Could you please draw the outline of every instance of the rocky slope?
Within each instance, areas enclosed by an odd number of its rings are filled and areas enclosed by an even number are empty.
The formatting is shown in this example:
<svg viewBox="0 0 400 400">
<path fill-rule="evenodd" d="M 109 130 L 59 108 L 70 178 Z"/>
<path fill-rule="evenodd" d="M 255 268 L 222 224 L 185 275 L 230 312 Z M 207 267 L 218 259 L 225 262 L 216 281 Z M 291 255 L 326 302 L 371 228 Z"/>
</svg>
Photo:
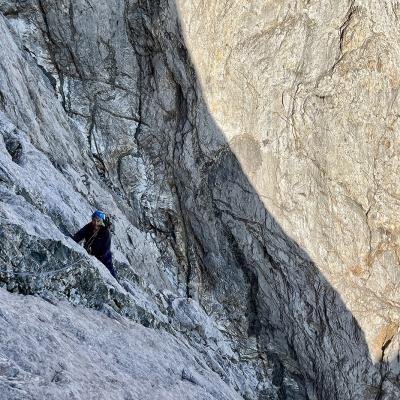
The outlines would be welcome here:
<svg viewBox="0 0 400 400">
<path fill-rule="evenodd" d="M 101 313 L 85 308 L 72 306 L 64 301 L 55 305 L 34 297 L 13 295 L 1 290 L 0 295 L 0 313 L 2 322 L 0 328 L 2 339 L 0 346 L 0 378 L 1 398 L 17 400 L 50 399 L 134 399 L 209 399 L 232 400 L 241 398 L 234 390 L 221 380 L 220 376 L 211 370 L 201 354 L 189 346 L 182 337 L 178 339 L 164 332 L 145 328 L 126 319 L 112 319 Z"/>
<path fill-rule="evenodd" d="M 112 398 L 152 398 L 148 381 L 140 395 L 134 386 L 143 385 L 143 376 L 156 383 L 153 398 L 187 398 L 302 399 L 398 399 L 398 339 L 396 200 L 395 188 L 396 156 L 396 43 L 388 39 L 388 32 L 396 32 L 397 6 L 388 2 L 385 7 L 342 2 L 337 6 L 308 2 L 259 2 L 237 3 L 112 0 L 108 2 L 27 0 L 23 1 L 0 1 L 0 182 L 1 282 L 8 291 L 41 297 L 54 305 L 32 297 L 1 293 L 6 337 L 18 331 L 18 338 L 3 349 L 2 396 L 39 399 L 45 396 L 86 398 L 81 377 L 71 373 L 58 381 L 54 345 L 45 348 L 52 361 L 40 372 L 41 357 L 16 355 L 27 339 L 18 315 L 34 330 L 39 328 L 34 315 L 44 315 L 48 340 L 60 342 L 60 354 L 67 354 L 71 338 L 62 339 L 56 331 L 66 329 L 61 318 L 48 323 L 51 314 L 66 315 L 92 344 L 87 350 L 81 337 L 75 345 L 84 360 L 100 358 L 111 369 L 107 373 L 74 358 L 69 365 L 86 370 L 97 397 L 110 398 L 110 389 L 101 385 L 102 378 L 114 375 Z M 118 283 L 109 275 L 106 269 L 67 237 L 87 221 L 94 207 L 112 212 L 116 228 L 113 243 Z M 131 357 L 115 342 L 96 338 L 99 324 L 108 332 L 118 332 L 131 353 Z M 164 353 L 166 360 L 179 359 L 173 371 L 167 362 L 148 370 Z M 22 387 L 14 383 L 33 379 L 41 383 Z M 41 340 L 36 338 L 32 344 L 34 354 Z M 145 331 L 131 320 L 151 328 Z M 143 368 L 144 376 L 131 371 Z M 105 316 L 82 306 L 101 310 Z M 174 386 L 169 397 L 164 392 Z M 186 349 L 177 356 L 178 347 Z"/>
</svg>

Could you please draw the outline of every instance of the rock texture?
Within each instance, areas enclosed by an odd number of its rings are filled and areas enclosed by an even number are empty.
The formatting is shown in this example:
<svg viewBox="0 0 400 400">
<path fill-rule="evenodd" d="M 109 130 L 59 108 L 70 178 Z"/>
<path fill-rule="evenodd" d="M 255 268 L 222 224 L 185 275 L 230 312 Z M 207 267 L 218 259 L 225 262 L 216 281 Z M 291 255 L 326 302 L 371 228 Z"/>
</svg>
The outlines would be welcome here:
<svg viewBox="0 0 400 400">
<path fill-rule="evenodd" d="M 374 361 L 380 360 L 383 346 L 397 333 L 399 324 L 399 199 L 397 193 L 399 164 L 397 155 L 398 131 L 399 47 L 395 38 L 398 34 L 399 3 L 395 1 L 340 1 L 336 3 L 308 1 L 266 2 L 254 0 L 242 6 L 214 1 L 178 1 L 186 39 L 210 111 L 229 142 L 242 167 L 264 204 L 284 229 L 309 255 L 330 283 L 340 294 L 362 328 Z"/>
<path fill-rule="evenodd" d="M 0 280 L 9 291 L 40 296 L 54 304 L 54 312 L 94 321 L 82 327 L 97 348 L 105 343 L 96 339 L 95 321 L 114 331 L 137 322 L 163 333 L 138 328 L 138 333 L 123 339 L 131 344 L 154 335 L 157 351 L 149 355 L 146 344 L 139 353 L 147 366 L 165 349 L 169 360 L 176 356 L 176 342 L 188 351 L 179 360 L 189 398 L 298 399 L 396 399 L 400 396 L 398 354 L 396 149 L 397 43 L 389 36 L 396 33 L 397 6 L 392 2 L 381 3 L 290 1 L 247 2 L 114 0 L 109 2 L 28 0 L 24 1 L 0 0 L 0 228 L 2 245 Z M 86 222 L 94 207 L 112 212 L 116 228 L 113 243 L 118 282 L 111 278 L 105 268 L 67 237 Z M 113 398 L 144 398 L 133 387 L 143 378 L 118 371 L 119 363 L 129 362 L 128 368 L 138 368 L 139 363 L 130 363 L 113 342 L 107 350 L 116 356 L 107 362 L 118 383 L 126 380 L 126 389 L 115 388 Z M 52 308 L 41 300 L 2 293 L 23 314 L 31 303 L 47 317 Z M 164 365 L 147 375 L 157 381 L 153 399 L 161 396 L 175 374 Z M 12 354 L 26 339 L 22 334 L 4 357 L 4 363 L 19 371 L 24 365 L 12 359 Z M 70 377 L 65 387 L 77 386 L 73 395 L 83 399 L 79 378 Z M 97 377 L 92 380 L 97 397 L 110 398 Z M 5 369 L 1 382 L 11 394 L 13 379 Z M 39 387 L 25 388 L 24 398 L 40 398 Z M 45 395 L 64 396 L 47 379 Z M 82 310 L 82 305 L 104 311 L 109 319 L 91 310 Z M 170 398 L 183 398 L 179 384 Z M 42 380 L 43 373 L 29 371 Z M 91 357 L 82 346 L 82 356 Z M 72 309 L 64 300 L 79 306 Z M 16 321 L 14 330 L 23 329 Z"/>
<path fill-rule="evenodd" d="M 233 389 L 221 381 L 220 377 L 208 367 L 206 361 L 201 354 L 193 351 L 183 340 L 179 340 L 168 334 L 149 329 L 125 319 L 114 320 L 95 311 L 80 307 L 73 307 L 64 301 L 55 306 L 37 298 L 10 294 L 2 290 L 0 296 L 1 333 L 2 337 L 0 349 L 0 386 L 3 399 L 23 400 L 44 399 L 138 399 L 208 399 L 235 400 L 241 398 Z M 30 312 L 26 313 L 28 307 Z"/>
</svg>

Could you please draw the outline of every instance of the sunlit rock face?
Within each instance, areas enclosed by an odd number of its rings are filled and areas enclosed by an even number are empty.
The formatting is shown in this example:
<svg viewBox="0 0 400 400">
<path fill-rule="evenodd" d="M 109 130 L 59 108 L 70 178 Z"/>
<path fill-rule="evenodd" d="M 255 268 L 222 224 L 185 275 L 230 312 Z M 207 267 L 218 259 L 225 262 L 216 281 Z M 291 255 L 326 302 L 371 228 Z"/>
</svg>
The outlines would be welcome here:
<svg viewBox="0 0 400 400">
<path fill-rule="evenodd" d="M 390 90 L 393 116 L 396 109 L 393 75 L 397 64 L 392 40 L 386 46 L 379 28 L 389 32 L 390 22 L 378 23 L 392 8 L 369 5 L 280 2 L 238 3 L 113 0 L 109 2 L 28 0 L 23 2 L 0 0 L 0 168 L 1 265 L 0 282 L 10 291 L 41 296 L 56 305 L 62 300 L 96 309 L 117 320 L 131 320 L 172 335 L 198 360 L 195 369 L 211 377 L 202 383 L 209 399 L 233 398 L 232 390 L 245 400 L 286 399 L 399 399 L 396 359 L 396 300 L 388 291 L 390 274 L 394 275 L 395 219 L 384 230 L 378 227 L 395 209 L 395 200 L 386 201 L 388 180 L 389 156 L 395 157 L 395 122 L 391 132 L 382 121 L 385 90 Z M 86 222 L 93 208 L 102 208 L 114 214 L 113 250 L 119 283 L 114 281 L 103 267 L 67 237 Z M 379 55 L 383 61 L 375 72 L 368 60 Z M 76 267 L 53 273 L 71 260 L 78 263 Z M 34 274 L 40 271 L 40 280 L 12 272 Z M 195 399 L 201 392 L 184 385 Z M 125 399 L 126 392 L 116 390 L 116 398 Z M 381 142 L 390 133 L 391 141 L 380 147 Z M 88 337 L 95 333 L 85 326 Z"/>
<path fill-rule="evenodd" d="M 286 233 L 300 244 L 331 284 L 338 290 L 347 306 L 360 323 L 375 362 L 381 357 L 383 345 L 397 335 L 399 324 L 400 293 L 398 289 L 399 275 L 400 212 L 399 193 L 399 86 L 400 80 L 399 3 L 395 1 L 258 1 L 241 2 L 194 1 L 177 1 L 185 37 L 209 109 L 265 206 L 283 227 Z"/>
</svg>

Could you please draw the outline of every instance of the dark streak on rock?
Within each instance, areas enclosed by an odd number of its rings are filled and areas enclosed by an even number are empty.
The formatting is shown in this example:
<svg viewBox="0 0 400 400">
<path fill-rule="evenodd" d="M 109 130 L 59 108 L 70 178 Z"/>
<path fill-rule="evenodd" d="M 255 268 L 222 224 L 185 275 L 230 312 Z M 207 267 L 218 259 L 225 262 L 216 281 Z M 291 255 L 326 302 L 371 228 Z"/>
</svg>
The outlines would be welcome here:
<svg viewBox="0 0 400 400">
<path fill-rule="evenodd" d="M 51 30 L 49 24 L 43 0 L 38 0 L 38 4 L 43 20 L 45 26 L 45 30 L 44 32 L 47 39 L 46 43 L 51 60 L 57 72 L 60 82 L 60 86 L 59 90 L 61 95 L 63 108 L 66 109 L 66 101 L 63 87 L 64 85 L 64 75 L 62 71 L 59 66 L 55 56 L 55 49 L 60 49 L 57 43 L 52 37 Z"/>
</svg>

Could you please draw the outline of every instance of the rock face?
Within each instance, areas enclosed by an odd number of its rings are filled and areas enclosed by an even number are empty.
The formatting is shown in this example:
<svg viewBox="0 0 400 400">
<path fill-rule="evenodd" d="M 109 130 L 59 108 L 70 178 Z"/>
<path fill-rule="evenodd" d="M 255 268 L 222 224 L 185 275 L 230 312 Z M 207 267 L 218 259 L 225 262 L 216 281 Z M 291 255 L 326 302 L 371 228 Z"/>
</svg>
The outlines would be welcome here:
<svg viewBox="0 0 400 400">
<path fill-rule="evenodd" d="M 398 355 L 397 240 L 396 160 L 397 44 L 389 35 L 396 31 L 398 7 L 393 2 L 343 3 L 249 1 L 244 4 L 230 2 L 112 0 L 108 2 L 28 0 L 0 2 L 0 182 L 1 282 L 9 291 L 42 297 L 53 304 L 0 292 L 22 315 L 29 306 L 48 317 L 53 312 L 90 321 L 83 329 L 95 348 L 105 344 L 95 338 L 99 319 L 108 332 L 129 328 L 123 342 L 154 341 L 131 355 L 151 364 L 165 351 L 168 361 L 175 357 L 177 344 L 186 351 L 179 358 L 180 377 L 186 382 L 167 397 L 165 389 L 178 373 L 164 363 L 148 376 L 158 382 L 152 398 L 258 399 L 396 399 L 400 397 Z M 108 210 L 114 215 L 113 250 L 119 281 L 68 237 L 88 220 L 93 208 Z M 41 358 L 26 368 L 14 351 L 28 339 L 22 333 L 4 356 L 3 392 L 15 396 L 11 369 L 44 379 L 42 393 L 37 385 L 24 387 L 24 398 L 65 397 L 76 379 L 75 398 L 86 398 L 81 379 L 71 375 L 58 383 L 69 390 L 62 391 L 37 370 Z M 121 356 L 121 349 L 112 343 L 100 352 L 115 352 L 110 373 L 117 377 L 113 399 L 146 398 L 131 387 L 142 383 L 143 376 L 117 371 L 141 367 Z M 97 398 L 110 398 L 98 377 L 92 383 Z M 128 319 L 163 332 L 136 330 Z M 107 318 L 92 310 L 82 310 L 82 305 L 104 311 Z M 92 357 L 83 346 L 79 347 L 84 357 Z M 49 336 L 63 341 L 48 327 Z M 27 321 L 34 330 L 34 316 Z M 13 330 L 23 329 L 15 322 Z"/>
<path fill-rule="evenodd" d="M 399 277 L 399 245 L 398 160 L 398 93 L 400 77 L 398 43 L 392 38 L 398 34 L 399 3 L 391 1 L 340 1 L 335 4 L 297 1 L 277 2 L 250 1 L 241 7 L 217 1 L 202 2 L 194 0 L 178 2 L 187 45 L 196 68 L 209 109 L 238 159 L 244 172 L 266 207 L 288 234 L 306 251 L 329 282 L 337 291 L 362 328 L 373 360 L 379 361 L 384 344 L 399 330 L 399 294 L 397 288 Z"/>
<path fill-rule="evenodd" d="M 75 308 L 63 301 L 55 306 L 37 298 L 16 296 L 1 290 L 0 295 L 0 311 L 2 322 L 0 329 L 2 336 L 0 366 L 1 370 L 0 383 L 2 399 L 92 399 L 204 399 L 237 400 L 241 398 L 234 390 L 224 383 L 216 373 L 210 370 L 201 354 L 183 345 L 183 341 L 165 333 L 147 329 L 126 319 L 115 320 L 97 312 L 80 307 Z M 28 307 L 30 312 L 26 313 Z"/>
</svg>

